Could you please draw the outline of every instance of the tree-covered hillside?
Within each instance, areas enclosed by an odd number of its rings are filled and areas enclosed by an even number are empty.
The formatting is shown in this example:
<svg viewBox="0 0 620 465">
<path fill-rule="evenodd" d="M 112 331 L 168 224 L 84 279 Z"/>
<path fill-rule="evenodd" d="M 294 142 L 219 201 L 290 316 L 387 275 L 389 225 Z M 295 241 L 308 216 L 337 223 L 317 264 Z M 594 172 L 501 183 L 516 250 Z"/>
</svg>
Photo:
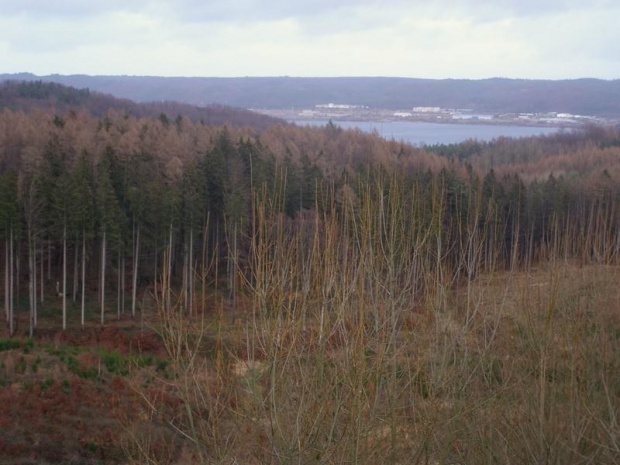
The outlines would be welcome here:
<svg viewBox="0 0 620 465">
<path fill-rule="evenodd" d="M 441 80 L 387 77 L 356 77 L 322 78 L 287 77 L 254 77 L 232 78 L 200 77 L 106 76 L 68 75 L 37 76 L 27 73 L 12 75 L 0 75 L 0 79 L 40 80 L 96 90 L 141 102 L 172 100 L 200 105 L 216 103 L 245 108 L 309 108 L 330 102 L 393 109 L 404 109 L 420 106 L 470 109 L 475 112 L 502 113 L 535 113 L 558 112 L 616 118 L 620 116 L 620 80 L 579 79 L 571 80 L 533 80 L 496 78 L 480 80 L 452 79 Z"/>
<path fill-rule="evenodd" d="M 132 281 L 132 314 L 135 310 L 136 288 L 142 283 L 155 283 L 167 265 L 167 278 L 189 296 L 188 278 L 205 258 L 199 248 L 211 251 L 216 266 L 208 277 L 234 289 L 235 277 L 230 264 L 251 266 L 248 240 L 254 236 L 253 214 L 258 195 L 276 202 L 274 208 L 292 222 L 310 212 L 320 215 L 359 206 L 367 195 L 375 196 L 376 185 L 397 180 L 413 197 L 407 208 L 429 226 L 438 214 L 446 228 L 446 260 L 458 269 L 462 248 L 462 227 L 494 227 L 484 235 L 490 248 L 502 244 L 495 255 L 484 260 L 501 265 L 534 260 L 534 251 L 548 240 L 553 230 L 570 236 L 589 229 L 592 220 L 602 221 L 612 243 L 571 245 L 571 253 L 616 260 L 619 252 L 614 241 L 617 233 L 620 158 L 617 133 L 605 130 L 511 141 L 504 139 L 484 144 L 471 143 L 418 149 L 357 131 L 345 131 L 333 125 L 315 129 L 276 124 L 258 135 L 251 129 L 205 126 L 180 116 L 171 121 L 163 115 L 154 119 L 128 117 L 126 112 L 110 112 L 101 118 L 71 111 L 64 116 L 42 112 L 27 114 L 5 110 L 0 115 L 0 166 L 2 170 L 2 229 L 7 257 L 16 253 L 29 270 L 14 277 L 30 285 L 31 332 L 36 322 L 36 285 L 41 264 L 62 274 L 63 295 L 88 289 L 86 281 L 98 275 L 96 288 L 100 296 L 102 324 L 106 318 L 105 288 L 111 285 L 109 269 Z M 88 92 L 63 94 L 60 89 L 34 86 L 32 92 L 62 100 L 88 99 Z"/>
<path fill-rule="evenodd" d="M 35 109 L 50 110 L 63 114 L 69 111 L 77 112 L 84 111 L 95 116 L 103 117 L 108 111 L 115 110 L 136 117 L 159 117 L 163 115 L 167 118 L 173 119 L 181 115 L 194 122 L 213 125 L 248 126 L 260 131 L 276 123 L 285 123 L 281 120 L 242 109 L 234 108 L 218 104 L 213 104 L 201 107 L 158 99 L 154 102 L 140 104 L 127 99 L 119 99 L 107 94 L 92 91 L 87 88 L 80 89 L 55 83 L 38 80 L 34 81 L 5 81 L 0 84 L 0 110 L 5 109 L 31 111 Z"/>
</svg>

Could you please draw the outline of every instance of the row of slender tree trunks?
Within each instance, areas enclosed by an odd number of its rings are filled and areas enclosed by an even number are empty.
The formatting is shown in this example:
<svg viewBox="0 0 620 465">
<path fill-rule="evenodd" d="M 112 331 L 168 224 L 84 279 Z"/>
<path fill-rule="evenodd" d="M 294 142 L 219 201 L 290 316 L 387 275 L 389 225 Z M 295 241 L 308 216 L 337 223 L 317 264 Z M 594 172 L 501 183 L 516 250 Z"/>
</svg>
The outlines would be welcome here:
<svg viewBox="0 0 620 465">
<path fill-rule="evenodd" d="M 97 283 L 101 325 L 105 324 L 109 302 L 110 268 L 116 271 L 117 318 L 125 313 L 125 291 L 129 272 L 131 285 L 131 316 L 136 317 L 140 273 L 145 261 L 152 261 L 152 275 L 152 292 L 168 308 L 179 307 L 189 314 L 201 306 L 195 302 L 194 295 L 202 296 L 201 309 L 205 310 L 206 285 L 218 288 L 218 279 L 224 278 L 229 300 L 234 309 L 238 291 L 237 285 L 241 269 L 249 281 L 253 277 L 239 260 L 249 260 L 247 245 L 253 234 L 251 225 L 242 223 L 246 216 L 225 216 L 210 223 L 210 215 L 208 211 L 196 219 L 190 216 L 183 219 L 183 227 L 170 217 L 154 231 L 134 217 L 125 238 L 131 241 L 131 249 L 121 247 L 103 221 L 96 237 L 89 236 L 85 228 L 68 236 L 67 218 L 53 231 L 36 229 L 30 196 L 24 196 L 23 222 L 21 228 L 8 227 L 5 235 L 4 272 L 4 302 L 7 325 L 12 336 L 15 332 L 15 310 L 19 310 L 20 282 L 28 285 L 29 334 L 33 334 L 38 322 L 38 313 L 50 288 L 50 282 L 56 282 L 55 294 L 61 299 L 62 330 L 68 327 L 67 297 L 71 295 L 75 304 L 81 290 L 80 323 L 83 329 L 86 322 L 87 276 Z M 447 202 L 449 190 L 431 183 L 431 218 L 419 212 L 420 220 L 440 223 L 444 231 L 436 237 L 435 252 L 438 258 L 437 279 L 439 283 L 445 261 L 465 272 L 469 283 L 477 270 L 492 269 L 507 262 L 514 270 L 521 262 L 534 263 L 537 251 L 544 250 L 546 243 L 563 245 L 567 257 L 582 256 L 584 262 L 591 258 L 605 262 L 613 261 L 620 251 L 620 236 L 617 231 L 620 211 L 614 197 L 593 198 L 566 212 L 562 219 L 553 211 L 540 210 L 541 219 L 524 226 L 526 209 L 521 209 L 519 196 L 506 212 L 497 206 L 493 190 L 486 199 L 482 189 L 471 195 L 452 198 L 452 205 Z M 20 258 L 27 258 L 27 278 L 20 279 Z M 73 286 L 69 295 L 68 283 L 71 257 L 73 261 Z M 414 213 L 426 203 L 422 200 L 412 208 Z M 202 283 L 202 289 L 196 292 L 195 283 Z M 44 275 L 47 260 L 47 283 Z M 541 233 L 534 230 L 540 223 Z M 57 273 L 52 281 L 52 269 Z"/>
<path fill-rule="evenodd" d="M 80 323 L 83 329 L 86 322 L 87 287 L 86 282 L 88 264 L 87 259 L 87 241 L 86 232 L 82 233 L 80 240 L 75 243 L 73 252 L 73 282 L 72 291 L 68 291 L 68 274 L 69 256 L 67 231 L 65 226 L 62 236 L 60 264 L 56 268 L 60 276 L 53 287 L 55 295 L 61 299 L 62 321 L 62 329 L 67 330 L 67 299 L 70 295 L 74 304 L 78 302 L 78 293 L 80 298 Z M 52 241 L 47 240 L 47 251 L 45 241 L 39 239 L 29 230 L 26 235 L 27 257 L 28 307 L 29 335 L 33 335 L 38 323 L 38 314 L 45 301 L 46 291 L 52 283 Z M 4 242 L 4 306 L 6 323 L 11 337 L 15 332 L 15 313 L 19 306 L 20 286 L 21 282 L 20 259 L 21 244 L 15 241 L 12 229 Z M 105 325 L 106 299 L 107 265 L 109 261 L 105 231 L 101 241 L 101 258 L 99 272 L 99 285 L 98 294 L 100 306 L 100 323 Z M 136 317 L 140 245 L 140 227 L 136 226 L 132 253 L 133 259 L 131 266 L 131 316 Z M 117 316 L 119 320 L 125 311 L 125 290 L 127 261 L 125 255 L 119 252 L 117 263 Z M 47 261 L 47 278 L 45 275 Z"/>
<path fill-rule="evenodd" d="M 31 337 L 37 328 L 39 311 L 44 307 L 51 285 L 56 299 L 60 298 L 62 329 L 66 331 L 68 324 L 68 297 L 80 305 L 80 324 L 83 329 L 86 321 L 88 258 L 88 242 L 86 233 L 82 231 L 81 237 L 74 241 L 72 255 L 69 250 L 67 230 L 64 226 L 59 252 L 50 240 L 42 240 L 29 229 L 26 235 L 27 255 L 28 309 L 28 332 Z M 203 250 L 200 258 L 196 258 L 195 236 L 193 228 L 188 231 L 183 245 L 181 277 L 178 295 L 174 293 L 172 279 L 175 273 L 176 251 L 174 228 L 170 223 L 165 243 L 165 249 L 158 254 L 157 247 L 149 253 L 153 261 L 153 293 L 163 297 L 166 305 L 171 306 L 181 302 L 184 311 L 190 314 L 195 307 L 196 280 L 202 275 L 203 294 L 209 265 L 219 260 L 208 257 L 207 220 L 204 227 Z M 125 314 L 126 288 L 128 269 L 131 276 L 131 316 L 135 317 L 138 309 L 141 244 L 141 226 L 134 223 L 130 266 L 128 267 L 126 255 L 119 251 L 116 258 L 117 319 Z M 4 243 L 4 304 L 7 327 L 11 336 L 15 334 L 16 314 L 20 292 L 20 245 L 14 238 L 12 230 Z M 100 312 L 100 324 L 105 326 L 109 292 L 107 292 L 110 256 L 107 234 L 104 229 L 100 241 L 97 296 Z M 237 227 L 227 255 L 227 277 L 230 283 L 236 282 Z M 71 257 L 73 262 L 72 290 L 68 290 L 70 263 Z M 236 298 L 236 287 L 233 283 L 229 289 L 231 299 Z M 53 270 L 57 273 L 58 279 L 53 279 Z M 197 266 L 202 259 L 202 267 Z"/>
</svg>

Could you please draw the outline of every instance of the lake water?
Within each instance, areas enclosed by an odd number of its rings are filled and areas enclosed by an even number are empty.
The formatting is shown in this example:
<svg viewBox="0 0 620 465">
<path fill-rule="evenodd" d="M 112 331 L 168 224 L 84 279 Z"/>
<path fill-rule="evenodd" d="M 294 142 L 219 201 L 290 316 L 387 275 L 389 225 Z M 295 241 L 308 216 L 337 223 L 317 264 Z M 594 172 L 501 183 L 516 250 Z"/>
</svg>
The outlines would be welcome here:
<svg viewBox="0 0 620 465">
<path fill-rule="evenodd" d="M 470 139 L 476 139 L 482 141 L 490 141 L 502 136 L 516 138 L 542 135 L 558 132 L 561 128 L 545 127 L 537 127 L 473 124 L 445 124 L 403 121 L 380 122 L 368 121 L 334 121 L 334 123 L 344 129 L 357 128 L 367 132 L 377 131 L 383 138 L 407 142 L 417 146 L 425 145 L 458 143 Z M 328 120 L 296 120 L 291 122 L 301 125 L 320 126 L 328 124 Z"/>
</svg>

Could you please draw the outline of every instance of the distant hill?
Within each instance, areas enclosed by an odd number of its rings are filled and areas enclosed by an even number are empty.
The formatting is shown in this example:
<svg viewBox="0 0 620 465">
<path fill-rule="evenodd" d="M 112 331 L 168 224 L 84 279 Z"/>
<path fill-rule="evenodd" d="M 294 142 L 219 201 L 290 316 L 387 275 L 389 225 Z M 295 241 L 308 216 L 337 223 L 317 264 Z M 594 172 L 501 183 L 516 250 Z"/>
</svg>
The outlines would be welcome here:
<svg viewBox="0 0 620 465">
<path fill-rule="evenodd" d="M 128 99 L 122 99 L 103 93 L 92 91 L 87 88 L 82 89 L 53 82 L 45 82 L 41 80 L 28 80 L 22 81 L 10 80 L 0 83 L 0 111 L 4 108 L 15 110 L 31 111 L 35 109 L 52 109 L 60 113 L 65 113 L 70 110 L 79 111 L 83 110 L 95 116 L 103 116 L 110 110 L 122 111 L 137 117 L 158 117 L 163 114 L 172 119 L 180 115 L 184 116 L 197 123 L 201 122 L 207 125 L 218 126 L 222 125 L 239 126 L 248 126 L 260 131 L 276 123 L 285 123 L 282 120 L 242 109 L 222 105 L 214 104 L 203 107 L 170 101 L 143 103 L 137 103 Z"/>
<path fill-rule="evenodd" d="M 0 79 L 39 80 L 90 89 L 141 102 L 172 100 L 197 105 L 203 105 L 215 103 L 245 108 L 262 108 L 266 109 L 312 107 L 317 104 L 332 102 L 369 106 L 374 108 L 405 109 L 417 106 L 437 106 L 447 108 L 468 108 L 475 112 L 508 113 L 516 112 L 531 113 L 559 112 L 604 117 L 620 117 L 620 80 L 609 81 L 594 79 L 560 80 L 521 80 L 497 78 L 481 80 L 439 80 L 377 77 L 324 78 L 261 77 L 227 78 L 120 76 L 55 75 L 42 76 L 24 73 L 0 75 Z"/>
</svg>

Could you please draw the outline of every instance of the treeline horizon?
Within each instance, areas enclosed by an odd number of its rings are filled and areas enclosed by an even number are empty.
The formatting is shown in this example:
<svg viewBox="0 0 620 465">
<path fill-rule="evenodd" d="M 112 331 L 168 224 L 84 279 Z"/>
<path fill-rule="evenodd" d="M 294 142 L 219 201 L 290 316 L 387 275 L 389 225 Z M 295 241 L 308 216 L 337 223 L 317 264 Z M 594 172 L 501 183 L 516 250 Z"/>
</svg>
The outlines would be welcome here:
<svg viewBox="0 0 620 465">
<path fill-rule="evenodd" d="M 9 332 L 14 335 L 15 311 L 28 313 L 28 333 L 36 330 L 38 310 L 53 293 L 62 295 L 62 329 L 66 329 L 69 299 L 81 308 L 80 326 L 86 324 L 86 301 L 97 299 L 100 322 L 141 311 L 138 303 L 146 291 L 179 301 L 187 314 L 209 311 L 204 290 L 215 290 L 234 306 L 243 283 L 253 282 L 257 265 L 252 246 L 261 234 L 272 234 L 260 213 L 266 210 L 283 231 L 297 231 L 301 241 L 305 230 L 319 232 L 334 223 L 353 244 L 359 239 L 354 226 L 367 214 L 403 229 L 375 229 L 398 243 L 400 234 L 419 245 L 415 253 L 428 258 L 427 266 L 448 271 L 455 281 L 486 270 L 528 268 L 552 255 L 575 261 L 617 264 L 620 256 L 620 139 L 616 130 L 600 128 L 546 137 L 429 147 L 425 150 L 357 131 L 345 131 L 331 124 L 318 129 L 275 124 L 259 134 L 252 128 L 206 126 L 183 117 L 136 118 L 114 110 L 101 117 L 71 111 L 63 115 L 40 110 L 30 113 L 5 110 L 0 114 L 0 231 L 3 240 L 4 304 Z M 411 285 L 422 288 L 430 285 L 421 278 Z"/>
</svg>

